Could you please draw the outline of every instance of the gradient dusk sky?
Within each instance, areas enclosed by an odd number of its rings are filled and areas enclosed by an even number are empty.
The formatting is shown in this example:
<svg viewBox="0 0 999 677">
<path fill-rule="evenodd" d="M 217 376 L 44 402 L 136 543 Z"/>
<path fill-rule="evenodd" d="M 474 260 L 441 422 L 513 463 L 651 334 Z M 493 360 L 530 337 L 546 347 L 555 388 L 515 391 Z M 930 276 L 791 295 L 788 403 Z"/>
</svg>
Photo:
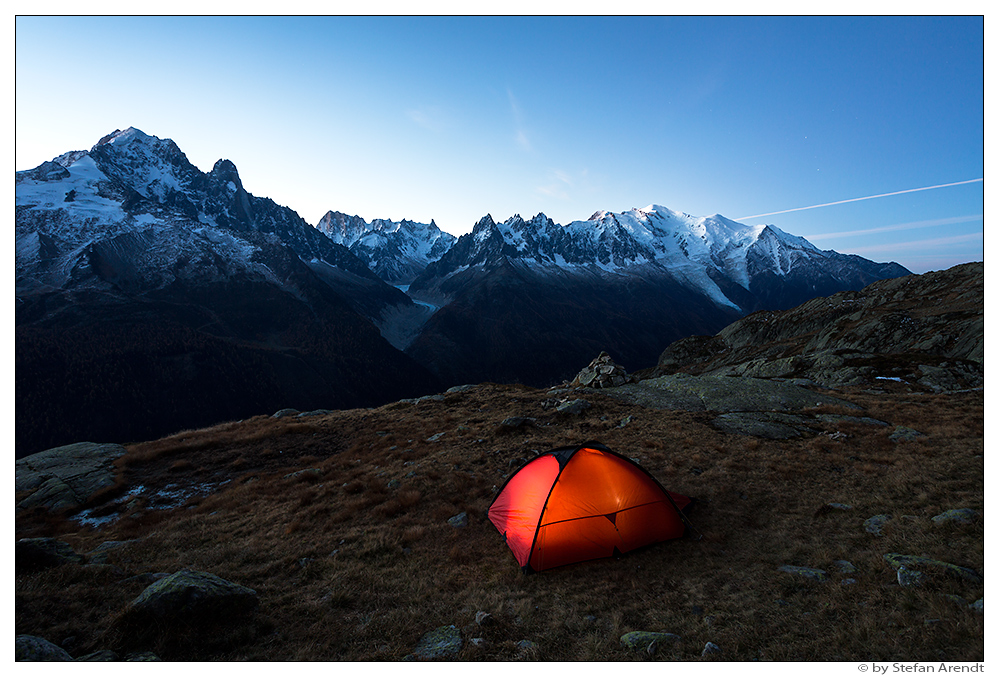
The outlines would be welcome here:
<svg viewBox="0 0 999 677">
<path fill-rule="evenodd" d="M 29 169 L 66 151 L 91 148 L 104 134 L 131 126 L 176 143 L 203 172 L 223 157 L 235 162 L 246 190 L 292 208 L 314 226 L 328 209 L 373 218 L 432 220 L 453 234 L 466 233 L 487 212 L 497 220 L 543 212 L 560 224 L 655 203 L 700 217 L 717 213 L 748 224 L 769 223 L 824 248 L 899 263 L 916 273 L 984 259 L 984 20 L 983 16 L 873 17 L 68 17 L 19 16 L 15 21 L 16 170 Z"/>
</svg>

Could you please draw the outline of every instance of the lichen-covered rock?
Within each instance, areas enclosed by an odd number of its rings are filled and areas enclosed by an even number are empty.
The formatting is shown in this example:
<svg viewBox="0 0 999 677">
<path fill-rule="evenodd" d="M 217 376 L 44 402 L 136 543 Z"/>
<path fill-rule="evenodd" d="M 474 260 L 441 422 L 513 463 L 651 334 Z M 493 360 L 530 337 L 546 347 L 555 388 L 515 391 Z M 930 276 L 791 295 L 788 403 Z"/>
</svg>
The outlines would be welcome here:
<svg viewBox="0 0 999 677">
<path fill-rule="evenodd" d="M 84 560 L 83 556 L 75 552 L 69 544 L 49 537 L 29 538 L 18 540 L 15 546 L 15 569 L 20 572 L 30 572 L 71 563 L 82 564 Z"/>
<path fill-rule="evenodd" d="M 853 573 L 857 571 L 855 566 L 850 562 L 846 560 L 837 560 L 832 563 L 837 566 L 838 572 L 846 574 Z"/>
<path fill-rule="evenodd" d="M 905 587 L 921 585 L 925 579 L 925 575 L 917 570 L 911 569 L 904 566 L 899 566 L 897 570 L 897 579 L 899 585 Z"/>
<path fill-rule="evenodd" d="M 463 512 L 448 519 L 448 524 L 455 528 L 462 528 L 468 525 L 468 517 L 466 512 Z"/>
<path fill-rule="evenodd" d="M 43 638 L 26 634 L 16 636 L 15 645 L 15 661 L 72 661 L 73 659 L 68 652 L 51 642 Z"/>
<path fill-rule="evenodd" d="M 657 647 L 665 643 L 674 642 L 679 640 L 680 636 L 672 633 L 645 631 L 633 631 L 625 634 L 620 637 L 620 641 L 623 647 L 633 650 L 650 651 L 654 652 Z"/>
<path fill-rule="evenodd" d="M 186 570 L 182 570 L 150 584 L 131 604 L 129 610 L 132 614 L 146 614 L 158 619 L 178 619 L 193 618 L 204 619 L 222 617 L 230 619 L 250 613 L 258 604 L 257 592 L 250 588 L 231 582 L 211 573 Z"/>
<path fill-rule="evenodd" d="M 430 660 L 456 657 L 462 647 L 462 640 L 460 632 L 456 626 L 452 625 L 439 627 L 423 635 L 416 647 L 413 654 L 417 659 Z"/>
<path fill-rule="evenodd" d="M 777 568 L 779 571 L 796 575 L 818 582 L 824 582 L 829 580 L 829 576 L 827 572 L 821 569 L 790 565 L 783 565 Z"/>
<path fill-rule="evenodd" d="M 982 575 L 972 569 L 933 559 L 926 557 L 900 554 L 896 553 L 889 553 L 884 555 L 884 559 L 892 566 L 897 569 L 904 567 L 910 570 L 922 570 L 929 569 L 942 571 L 954 577 L 978 583 L 984 582 Z"/>
</svg>

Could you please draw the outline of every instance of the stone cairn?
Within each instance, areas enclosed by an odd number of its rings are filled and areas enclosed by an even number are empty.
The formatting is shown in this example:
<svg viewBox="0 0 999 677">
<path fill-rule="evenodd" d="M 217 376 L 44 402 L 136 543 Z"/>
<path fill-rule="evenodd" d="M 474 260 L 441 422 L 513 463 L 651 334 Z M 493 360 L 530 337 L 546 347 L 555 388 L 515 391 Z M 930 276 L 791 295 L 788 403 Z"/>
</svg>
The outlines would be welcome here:
<svg viewBox="0 0 999 677">
<path fill-rule="evenodd" d="M 617 386 L 634 381 L 633 377 L 628 375 L 622 366 L 615 363 L 606 352 L 601 352 L 589 365 L 579 372 L 576 376 L 568 385 L 574 387 L 603 388 Z"/>
</svg>

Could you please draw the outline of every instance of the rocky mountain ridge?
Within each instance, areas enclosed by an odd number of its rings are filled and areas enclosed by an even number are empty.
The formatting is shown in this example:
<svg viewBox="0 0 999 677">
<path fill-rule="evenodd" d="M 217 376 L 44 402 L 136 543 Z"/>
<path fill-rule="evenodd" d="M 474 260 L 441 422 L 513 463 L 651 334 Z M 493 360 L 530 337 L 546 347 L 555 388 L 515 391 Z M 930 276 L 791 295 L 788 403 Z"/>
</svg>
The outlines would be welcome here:
<svg viewBox="0 0 999 677">
<path fill-rule="evenodd" d="M 491 269 L 513 260 L 545 274 L 616 276 L 668 279 L 698 296 L 705 296 L 720 307 L 744 313 L 775 305 L 792 306 L 814 296 L 864 285 L 874 280 L 910 274 L 896 263 L 879 264 L 854 256 L 819 250 L 805 239 L 788 234 L 773 226 L 746 226 L 721 216 L 695 217 L 657 205 L 620 213 L 599 211 L 589 219 L 559 226 L 543 213 L 525 221 L 519 214 L 499 223 L 487 214 L 412 284 L 412 290 L 446 293 L 455 286 L 448 279 L 472 269 Z"/>
<path fill-rule="evenodd" d="M 130 440 L 247 415 L 291 400 L 306 408 L 371 404 L 435 388 L 436 378 L 385 341 L 374 324 L 383 314 L 416 308 L 407 295 L 376 277 L 360 259 L 316 230 L 292 210 L 246 192 L 233 162 L 220 159 L 207 174 L 194 167 L 174 143 L 131 128 L 105 136 L 90 151 L 73 151 L 15 177 L 16 398 L 22 413 L 17 429 L 18 455 L 82 437 Z"/>
<path fill-rule="evenodd" d="M 688 373 L 702 375 L 800 378 L 831 387 L 891 380 L 919 383 L 938 391 L 982 387 L 984 376 L 984 263 L 968 263 L 948 269 L 876 282 L 858 291 L 847 291 L 809 301 L 788 311 L 761 311 L 738 320 L 712 336 L 692 336 L 673 343 L 660 356 L 654 374 Z"/>
<path fill-rule="evenodd" d="M 369 266 L 372 271 L 382 279 L 394 285 L 405 285 L 410 283 L 432 262 L 440 258 L 456 240 L 455 236 L 440 230 L 434 221 L 428 224 L 404 220 L 397 222 L 385 219 L 374 219 L 370 224 L 358 215 L 351 216 L 337 211 L 328 211 L 316 226 L 317 230 L 325 234 L 333 241 L 346 247 Z"/>
<path fill-rule="evenodd" d="M 507 379 L 537 386 L 568 379 L 583 362 L 605 349 L 631 369 L 654 362 L 663 344 L 694 334 L 713 333 L 747 313 L 761 308 L 776 309 L 791 307 L 819 295 L 860 288 L 875 280 L 909 273 L 895 263 L 882 264 L 817 249 L 808 242 L 770 226 L 747 227 L 718 215 L 698 218 L 654 205 L 622 213 L 598 212 L 590 219 L 560 226 L 542 213 L 527 221 L 518 215 L 499 223 L 487 215 L 409 285 L 409 295 L 439 307 L 405 351 L 449 383 Z"/>
</svg>

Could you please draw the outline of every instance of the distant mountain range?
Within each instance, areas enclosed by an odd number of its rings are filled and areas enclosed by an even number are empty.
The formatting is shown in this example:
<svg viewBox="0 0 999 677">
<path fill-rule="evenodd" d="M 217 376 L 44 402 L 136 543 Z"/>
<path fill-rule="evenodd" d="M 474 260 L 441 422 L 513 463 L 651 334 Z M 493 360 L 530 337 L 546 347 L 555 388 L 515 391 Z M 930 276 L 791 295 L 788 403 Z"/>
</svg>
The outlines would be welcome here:
<svg viewBox="0 0 999 677">
<path fill-rule="evenodd" d="M 378 277 L 392 284 L 409 284 L 432 262 L 440 258 L 456 240 L 455 236 L 440 230 L 434 222 L 427 224 L 404 220 L 397 222 L 377 218 L 369 224 L 359 216 L 349 216 L 340 212 L 328 211 L 315 227 L 334 242 L 343 245 L 364 262 Z"/>
<path fill-rule="evenodd" d="M 656 205 L 623 213 L 597 212 L 589 219 L 560 226 L 541 213 L 527 222 L 518 215 L 498 224 L 488 215 L 410 285 L 409 295 L 441 306 L 406 351 L 447 381 L 514 380 L 537 386 L 569 378 L 603 349 L 630 370 L 655 363 L 663 344 L 693 334 L 712 334 L 737 318 L 755 310 L 789 308 L 813 297 L 861 287 L 876 280 L 910 274 L 905 268 L 817 249 L 805 240 L 770 226 L 747 227 L 718 215 L 697 218 Z"/>
<path fill-rule="evenodd" d="M 746 226 L 718 216 L 697 218 L 655 205 L 622 213 L 601 212 L 562 227 L 541 213 L 527 221 L 516 215 L 499 224 L 488 215 L 458 239 L 431 223 L 372 221 L 330 210 L 315 227 L 292 210 L 246 192 L 233 163 L 222 159 L 206 174 L 193 166 L 175 144 L 131 128 L 105 136 L 90 151 L 72 151 L 16 176 L 16 382 L 18 455 L 78 440 L 127 441 L 289 407 L 304 409 L 368 406 L 467 382 L 513 380 L 538 386 L 568 378 L 603 349 L 629 369 L 653 365 L 667 344 L 693 334 L 710 334 L 754 310 L 790 308 L 806 300 L 910 273 L 905 268 L 823 250 L 771 226 Z"/>
</svg>

